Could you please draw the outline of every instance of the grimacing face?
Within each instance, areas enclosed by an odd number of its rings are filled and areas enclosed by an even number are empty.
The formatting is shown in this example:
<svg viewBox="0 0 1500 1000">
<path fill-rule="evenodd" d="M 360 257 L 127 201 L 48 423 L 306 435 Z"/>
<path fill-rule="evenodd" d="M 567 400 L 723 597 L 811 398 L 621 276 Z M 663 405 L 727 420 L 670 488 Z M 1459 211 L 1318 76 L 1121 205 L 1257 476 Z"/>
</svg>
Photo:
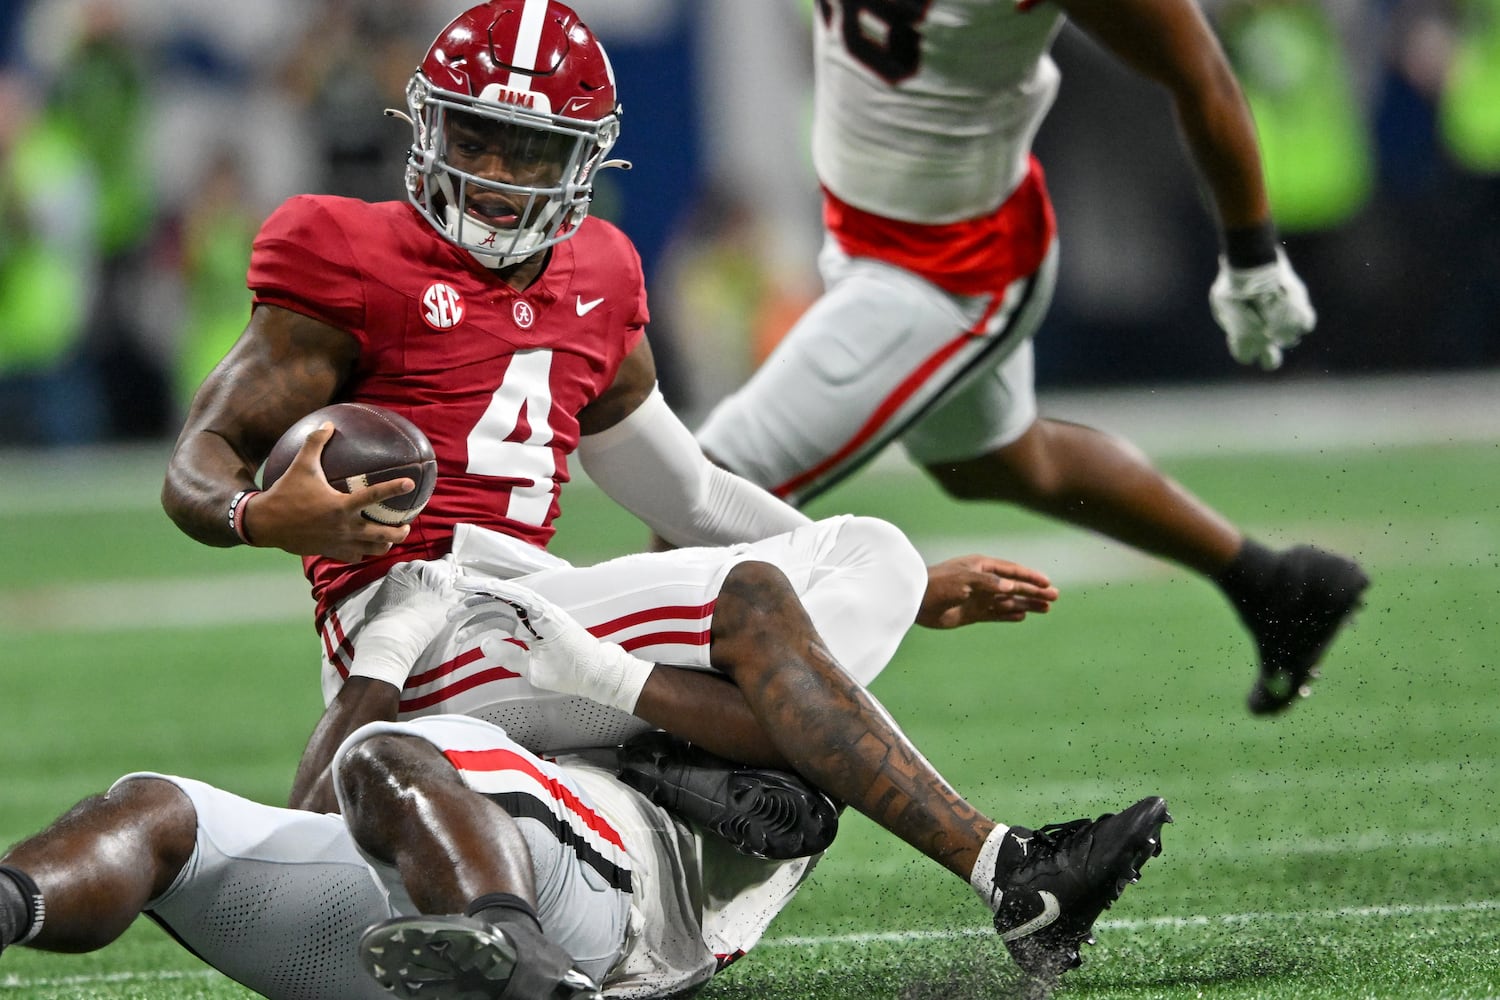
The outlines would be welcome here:
<svg viewBox="0 0 1500 1000">
<path fill-rule="evenodd" d="M 531 127 L 496 121 L 455 111 L 447 116 L 445 122 L 445 160 L 450 167 L 489 181 L 525 187 L 552 187 L 558 184 L 575 148 L 575 137 Z M 502 222 L 495 211 L 507 206 L 513 215 L 525 207 L 517 204 L 501 205 L 510 199 L 503 193 L 469 183 L 465 192 L 468 208 L 494 224 Z"/>
</svg>

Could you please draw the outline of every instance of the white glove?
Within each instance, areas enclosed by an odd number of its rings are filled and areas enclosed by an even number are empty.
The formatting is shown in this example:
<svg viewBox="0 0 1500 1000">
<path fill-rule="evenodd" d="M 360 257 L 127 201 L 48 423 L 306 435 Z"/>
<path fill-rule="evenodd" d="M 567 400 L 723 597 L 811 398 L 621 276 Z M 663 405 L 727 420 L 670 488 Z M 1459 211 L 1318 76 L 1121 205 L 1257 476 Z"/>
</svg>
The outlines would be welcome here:
<svg viewBox="0 0 1500 1000">
<path fill-rule="evenodd" d="M 562 608 L 519 583 L 461 573 L 457 580 L 457 588 L 472 595 L 463 602 L 468 622 L 459 633 L 461 637 L 481 630 L 488 633 L 479 641 L 485 654 L 501 660 L 514 650 L 500 648 L 507 640 L 495 631 L 501 631 L 524 643 L 528 653 L 524 674 L 529 682 L 539 688 L 581 696 L 631 714 L 654 664 L 631 655 L 617 644 L 598 640 Z"/>
<path fill-rule="evenodd" d="M 453 586 L 455 567 L 450 558 L 437 561 L 414 561 L 398 563 L 389 570 L 366 609 L 364 624 L 356 636 L 354 661 L 349 672 L 351 676 L 371 677 L 402 688 L 417 658 L 446 626 L 448 612 L 462 597 Z"/>
<path fill-rule="evenodd" d="M 1274 370 L 1282 364 L 1283 349 L 1290 349 L 1315 326 L 1316 316 L 1304 284 L 1293 270 L 1283 251 L 1278 247 L 1275 262 L 1251 268 L 1233 268 L 1221 255 L 1219 271 L 1209 293 L 1211 311 L 1216 321 L 1226 333 L 1230 353 L 1240 364 L 1258 363 L 1263 370 Z"/>
</svg>

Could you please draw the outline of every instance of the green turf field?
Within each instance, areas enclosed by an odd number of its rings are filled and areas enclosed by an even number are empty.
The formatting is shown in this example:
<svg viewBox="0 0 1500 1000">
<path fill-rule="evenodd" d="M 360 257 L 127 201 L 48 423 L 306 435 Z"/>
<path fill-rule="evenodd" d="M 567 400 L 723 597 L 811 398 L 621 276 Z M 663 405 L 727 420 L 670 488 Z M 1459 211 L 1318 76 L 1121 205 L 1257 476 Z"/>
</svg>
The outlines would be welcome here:
<svg viewBox="0 0 1500 1000">
<path fill-rule="evenodd" d="M 1314 442 L 1286 452 L 1201 448 L 1160 455 L 1163 466 L 1270 543 L 1316 540 L 1360 555 L 1375 579 L 1365 610 L 1330 657 L 1315 696 L 1281 719 L 1252 720 L 1242 708 L 1251 673 L 1250 648 L 1217 595 L 1201 582 L 1092 539 L 1019 514 L 950 503 L 917 477 L 876 470 L 821 502 L 815 513 L 854 508 L 901 522 L 933 557 L 982 547 L 1050 571 L 1065 593 L 1052 614 L 1021 624 L 912 635 L 873 690 L 958 788 L 995 817 L 1033 826 L 1123 806 L 1144 794 L 1164 794 L 1177 821 L 1165 830 L 1165 851 L 1097 926 L 1098 942 L 1057 996 L 1153 998 L 1500 998 L 1500 634 L 1493 610 L 1500 601 L 1500 437 L 1439 435 L 1398 444 Z M 319 713 L 315 644 L 294 559 L 265 551 L 203 549 L 178 534 L 156 507 L 161 451 L 117 455 L 3 459 L 0 510 L 0 838 L 8 845 L 128 769 L 183 771 L 258 799 L 280 802 L 302 743 Z M 1012 968 L 968 888 L 854 815 L 811 881 L 758 949 L 703 991 L 710 1000 L 906 1000 L 1005 996 Z M 232 998 L 250 994 L 200 965 L 144 920 L 106 951 L 62 957 L 13 948 L 0 958 L 0 998 Z M 620 551 L 645 535 L 584 485 L 567 500 L 558 549 L 579 562 Z"/>
</svg>

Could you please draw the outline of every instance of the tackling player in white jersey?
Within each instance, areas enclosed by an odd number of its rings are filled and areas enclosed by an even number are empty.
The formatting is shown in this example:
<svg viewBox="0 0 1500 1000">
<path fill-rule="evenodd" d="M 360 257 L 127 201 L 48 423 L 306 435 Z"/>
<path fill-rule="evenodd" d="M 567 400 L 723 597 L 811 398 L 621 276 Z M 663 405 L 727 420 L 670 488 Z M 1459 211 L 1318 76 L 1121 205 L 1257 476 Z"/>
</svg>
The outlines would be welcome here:
<svg viewBox="0 0 1500 1000">
<path fill-rule="evenodd" d="M 1224 248 L 1209 302 L 1236 360 L 1273 370 L 1316 320 L 1305 289 L 1278 244 L 1267 201 L 1252 119 L 1216 39 L 1193 0 L 817 0 L 813 160 L 824 191 L 827 235 L 819 263 L 827 289 L 744 387 L 711 411 L 697 437 L 712 459 L 798 505 L 831 487 L 896 440 L 951 496 L 1011 503 L 1094 530 L 1194 571 L 1221 587 L 1256 640 L 1260 667 L 1248 703 L 1256 714 L 1282 711 L 1304 692 L 1320 657 L 1359 600 L 1368 580 L 1354 561 L 1307 545 L 1272 552 L 1155 468 L 1134 446 L 1091 428 L 1039 416 L 1034 389 L 1032 342 L 1053 294 L 1058 256 L 1054 216 L 1032 142 L 1060 84 L 1049 49 L 1065 15 L 1128 66 L 1167 88 L 1195 166 L 1210 193 Z"/>
</svg>

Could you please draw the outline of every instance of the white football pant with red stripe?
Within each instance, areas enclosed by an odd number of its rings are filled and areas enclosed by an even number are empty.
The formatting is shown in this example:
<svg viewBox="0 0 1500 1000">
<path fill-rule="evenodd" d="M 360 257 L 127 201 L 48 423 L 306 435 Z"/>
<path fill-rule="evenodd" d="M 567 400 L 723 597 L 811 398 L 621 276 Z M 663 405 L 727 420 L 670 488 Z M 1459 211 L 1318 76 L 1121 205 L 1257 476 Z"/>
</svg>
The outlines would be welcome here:
<svg viewBox="0 0 1500 1000">
<path fill-rule="evenodd" d="M 454 553 L 458 563 L 483 574 L 513 578 L 561 606 L 593 634 L 651 662 L 709 671 L 712 620 L 720 587 L 733 566 L 752 559 L 773 564 L 786 575 L 832 654 L 861 684 L 868 685 L 886 665 L 912 623 L 927 581 L 923 560 L 903 534 L 888 523 L 869 517 L 841 516 L 817 522 L 758 543 L 634 554 L 588 567 L 557 565 L 519 576 L 496 562 L 505 545 L 489 548 L 468 543 L 481 531 L 470 527 Z M 632 716 L 586 699 L 533 688 L 521 675 L 523 650 L 491 657 L 479 648 L 480 635 L 459 637 L 464 620 L 449 622 L 415 665 L 401 694 L 401 719 L 437 714 L 465 714 L 497 723 L 512 738 L 535 753 L 550 754 L 572 749 L 614 747 L 651 726 Z M 325 699 L 333 699 L 347 674 L 375 583 L 343 600 L 323 623 Z"/>
<path fill-rule="evenodd" d="M 704 451 L 733 471 L 798 506 L 829 489 L 898 439 L 918 464 L 973 458 L 1017 439 L 1037 417 L 1031 339 L 1046 314 L 1056 282 L 1057 248 L 1053 243 L 1038 270 L 989 295 L 955 295 L 897 266 L 870 258 L 849 258 L 830 237 L 818 258 L 826 289 L 745 385 L 716 406 L 696 433 Z"/>
</svg>

